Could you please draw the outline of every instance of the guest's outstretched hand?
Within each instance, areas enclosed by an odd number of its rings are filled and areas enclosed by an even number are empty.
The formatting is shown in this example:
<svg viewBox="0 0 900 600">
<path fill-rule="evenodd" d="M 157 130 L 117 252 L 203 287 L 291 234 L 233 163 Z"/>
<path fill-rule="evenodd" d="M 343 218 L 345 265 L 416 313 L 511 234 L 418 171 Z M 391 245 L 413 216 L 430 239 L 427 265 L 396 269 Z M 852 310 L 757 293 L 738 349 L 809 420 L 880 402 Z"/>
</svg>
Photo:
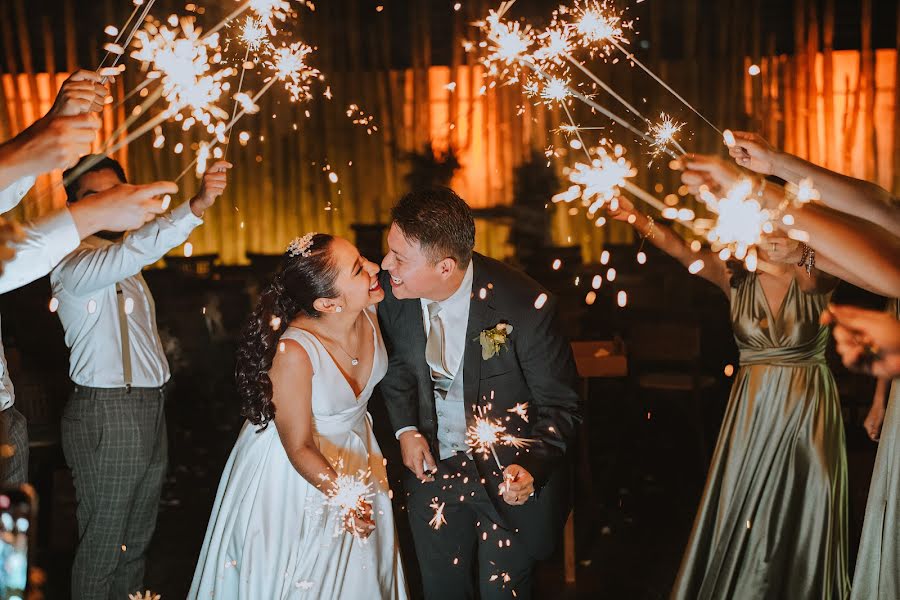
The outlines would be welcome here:
<svg viewBox="0 0 900 600">
<path fill-rule="evenodd" d="M 143 185 L 120 184 L 107 190 L 86 197 L 69 208 L 81 238 L 103 230 L 119 232 L 137 228 L 165 211 L 167 204 L 162 197 L 166 194 L 175 194 L 179 188 L 172 182 L 162 181 Z"/>
<path fill-rule="evenodd" d="M 504 480 L 499 487 L 499 491 L 504 500 L 507 504 L 515 506 L 524 504 L 535 491 L 534 484 L 534 478 L 526 469 L 519 465 L 513 464 L 506 467 L 504 471 Z"/>
<path fill-rule="evenodd" d="M 741 179 L 741 172 L 731 163 L 722 158 L 712 155 L 686 154 L 678 160 L 676 166 L 682 169 L 681 181 L 686 186 L 692 195 L 700 195 L 704 187 L 714 194 L 722 196 Z"/>
<path fill-rule="evenodd" d="M 79 70 L 74 73 L 64 81 L 47 116 L 74 116 L 94 112 L 101 112 L 107 101 L 109 94 L 107 89 L 101 82 L 101 77 L 93 71 Z"/>
<path fill-rule="evenodd" d="M 771 175 L 775 172 L 778 155 L 778 151 L 771 146 L 765 139 L 757 134 L 743 131 L 733 131 L 735 144 L 729 147 L 729 154 L 739 166 L 763 175 Z"/>
<path fill-rule="evenodd" d="M 822 323 L 832 325 L 837 349 L 844 365 L 851 369 L 873 375 L 877 377 L 894 378 L 900 375 L 900 321 L 886 312 L 865 309 L 849 306 L 832 306 L 822 316 Z"/>
<path fill-rule="evenodd" d="M 227 186 L 227 172 L 233 165 L 229 162 L 220 160 L 212 164 L 203 175 L 200 191 L 191 201 L 191 208 L 196 216 L 202 217 L 204 212 L 213 205 L 218 197 L 222 195 Z"/>
</svg>

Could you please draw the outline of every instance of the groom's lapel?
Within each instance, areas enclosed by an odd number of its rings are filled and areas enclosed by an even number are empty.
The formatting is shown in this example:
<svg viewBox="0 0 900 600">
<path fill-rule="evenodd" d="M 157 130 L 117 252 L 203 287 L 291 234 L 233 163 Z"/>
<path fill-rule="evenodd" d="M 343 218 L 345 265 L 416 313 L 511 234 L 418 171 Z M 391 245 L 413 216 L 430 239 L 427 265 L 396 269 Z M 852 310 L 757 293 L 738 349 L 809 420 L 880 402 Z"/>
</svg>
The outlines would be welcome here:
<svg viewBox="0 0 900 600">
<path fill-rule="evenodd" d="M 479 255 L 473 253 L 473 280 L 468 321 L 465 342 L 463 380 L 464 378 L 464 398 L 466 414 L 469 421 L 472 417 L 473 407 L 481 401 L 477 396 L 479 388 L 482 361 L 480 338 L 481 331 L 496 324 L 491 322 L 495 314 L 493 303 L 493 294 L 490 288 L 489 275 L 486 271 L 486 266 Z"/>
</svg>

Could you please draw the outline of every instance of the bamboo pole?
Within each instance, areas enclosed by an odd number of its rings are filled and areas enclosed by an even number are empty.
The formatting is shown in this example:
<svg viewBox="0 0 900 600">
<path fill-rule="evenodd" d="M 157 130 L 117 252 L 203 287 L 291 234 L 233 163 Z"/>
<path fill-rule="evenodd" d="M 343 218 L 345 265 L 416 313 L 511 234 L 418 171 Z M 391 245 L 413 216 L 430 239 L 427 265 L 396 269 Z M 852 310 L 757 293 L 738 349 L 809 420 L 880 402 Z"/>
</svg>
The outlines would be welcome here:
<svg viewBox="0 0 900 600">
<path fill-rule="evenodd" d="M 893 141 L 893 156 L 892 191 L 895 195 L 900 194 L 900 4 L 898 4 L 896 18 L 896 37 L 895 48 L 896 52 L 894 90 L 894 118 Z"/>
<path fill-rule="evenodd" d="M 806 72 L 807 84 L 806 96 L 807 102 L 806 107 L 807 127 L 809 142 L 809 160 L 814 163 L 821 164 L 818 134 L 819 130 L 818 115 L 817 59 L 819 42 L 818 38 L 819 34 L 818 15 L 816 2 L 811 2 L 808 7 L 808 17 L 806 59 Z"/>
<path fill-rule="evenodd" d="M 834 63 L 833 52 L 835 21 L 835 0 L 825 0 L 823 16 L 823 85 L 824 107 L 824 127 L 825 145 L 824 164 L 826 168 L 835 169 L 837 165 L 835 130 L 834 81 Z"/>
<path fill-rule="evenodd" d="M 863 122 L 863 141 L 864 177 L 870 181 L 878 180 L 877 165 L 877 144 L 874 123 L 875 100 L 876 93 L 875 70 L 875 57 L 872 40 L 873 16 L 872 0 L 861 0 L 861 41 L 862 71 L 861 78 L 865 102 L 862 116 Z"/>
</svg>

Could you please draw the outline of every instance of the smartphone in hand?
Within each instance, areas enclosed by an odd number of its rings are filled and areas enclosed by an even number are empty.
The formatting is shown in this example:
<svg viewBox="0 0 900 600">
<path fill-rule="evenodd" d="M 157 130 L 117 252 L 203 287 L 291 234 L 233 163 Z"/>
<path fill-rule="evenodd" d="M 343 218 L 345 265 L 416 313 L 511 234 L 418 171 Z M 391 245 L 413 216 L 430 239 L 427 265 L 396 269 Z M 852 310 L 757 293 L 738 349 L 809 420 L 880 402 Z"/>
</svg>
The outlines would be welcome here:
<svg viewBox="0 0 900 600">
<path fill-rule="evenodd" d="M 28 584 L 30 539 L 32 535 L 32 525 L 36 518 L 36 496 L 32 487 L 27 485 L 0 489 L 0 600 L 25 600 Z"/>
</svg>

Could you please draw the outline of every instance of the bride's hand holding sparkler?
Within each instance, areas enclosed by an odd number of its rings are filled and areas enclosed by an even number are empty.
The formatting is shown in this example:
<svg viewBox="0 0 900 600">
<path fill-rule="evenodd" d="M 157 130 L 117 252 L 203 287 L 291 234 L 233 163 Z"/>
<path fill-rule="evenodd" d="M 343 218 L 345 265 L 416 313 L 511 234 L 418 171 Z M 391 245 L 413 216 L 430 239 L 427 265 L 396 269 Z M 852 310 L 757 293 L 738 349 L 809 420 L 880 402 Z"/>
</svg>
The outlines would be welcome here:
<svg viewBox="0 0 900 600">
<path fill-rule="evenodd" d="M 515 506 L 525 504 L 535 491 L 534 484 L 534 478 L 526 469 L 516 464 L 508 465 L 504 470 L 504 480 L 499 486 L 500 493 L 506 503 Z"/>
<path fill-rule="evenodd" d="M 779 152 L 774 148 L 762 137 L 754 133 L 739 131 L 733 131 L 735 144 L 729 147 L 729 153 L 738 165 L 763 175 L 775 175 L 778 167 Z"/>
<path fill-rule="evenodd" d="M 368 537 L 375 529 L 375 523 L 372 503 L 366 500 L 361 499 L 356 510 L 349 513 L 346 518 L 344 524 L 344 528 L 346 532 L 364 539 Z"/>
</svg>

